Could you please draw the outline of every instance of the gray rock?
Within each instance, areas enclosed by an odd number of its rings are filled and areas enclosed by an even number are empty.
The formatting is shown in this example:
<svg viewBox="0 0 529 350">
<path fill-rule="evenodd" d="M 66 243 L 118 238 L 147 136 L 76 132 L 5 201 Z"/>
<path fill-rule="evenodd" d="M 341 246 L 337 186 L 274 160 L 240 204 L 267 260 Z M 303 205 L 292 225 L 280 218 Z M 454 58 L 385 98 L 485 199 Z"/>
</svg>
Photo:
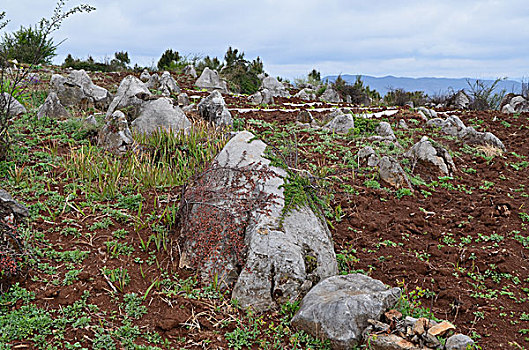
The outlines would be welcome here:
<svg viewBox="0 0 529 350">
<path fill-rule="evenodd" d="M 403 130 L 408 130 L 409 128 L 407 124 L 404 119 L 400 119 L 398 123 L 398 127 Z"/>
<path fill-rule="evenodd" d="M 417 347 L 412 343 L 396 335 L 392 334 L 387 335 L 383 334 L 379 335 L 371 335 L 367 341 L 370 350 L 422 350 L 425 348 Z"/>
<path fill-rule="evenodd" d="M 311 101 L 316 100 L 317 97 L 315 91 L 311 89 L 305 88 L 301 90 L 293 97 L 299 98 L 306 101 Z"/>
<path fill-rule="evenodd" d="M 5 217 L 12 215 L 18 220 L 24 219 L 29 216 L 29 212 L 27 208 L 23 205 L 14 200 L 12 196 L 5 190 L 0 188 L 0 213 L 1 217 L 5 222 Z"/>
<path fill-rule="evenodd" d="M 70 119 L 71 115 L 70 114 L 61 103 L 55 92 L 50 92 L 47 97 L 43 105 L 39 109 L 37 113 L 37 118 L 40 119 L 46 116 L 53 119 L 62 120 Z"/>
<path fill-rule="evenodd" d="M 378 164 L 379 170 L 379 176 L 382 181 L 396 188 L 401 188 L 407 185 L 411 189 L 411 185 L 406 174 L 402 168 L 399 162 L 393 158 L 388 156 L 383 156 L 380 160 Z"/>
<path fill-rule="evenodd" d="M 144 83 L 147 83 L 149 80 L 151 76 L 147 69 L 144 69 L 141 74 L 139 79 Z"/>
<path fill-rule="evenodd" d="M 501 111 L 504 113 L 508 113 L 511 114 L 516 113 L 516 110 L 509 104 L 505 104 L 507 105 L 504 105 Z"/>
<path fill-rule="evenodd" d="M 150 89 L 157 90 L 160 86 L 160 77 L 159 75 L 155 73 L 156 74 L 152 74 L 146 84 L 147 88 Z"/>
<path fill-rule="evenodd" d="M 188 93 L 180 93 L 177 97 L 177 101 L 179 106 L 189 106 L 190 104 L 190 100 L 188 95 L 186 94 Z"/>
<path fill-rule="evenodd" d="M 454 99 L 454 102 L 453 106 L 458 109 L 468 109 L 468 108 L 470 104 L 470 100 L 469 98 L 463 90 L 460 90 L 456 95 Z"/>
<path fill-rule="evenodd" d="M 260 88 L 260 90 L 268 89 L 274 98 L 275 97 L 288 97 L 291 95 L 290 94 L 284 85 L 275 78 L 270 76 L 263 78 L 262 84 Z"/>
<path fill-rule="evenodd" d="M 391 141 L 395 141 L 396 137 L 392 128 L 390 124 L 386 122 L 380 122 L 375 131 L 378 135 L 386 139 Z"/>
<path fill-rule="evenodd" d="M 139 117 L 132 122 L 132 126 L 135 131 L 142 134 L 150 134 L 159 129 L 170 130 L 176 133 L 177 132 L 191 127 L 191 123 L 179 107 L 173 105 L 173 101 L 168 98 L 165 97 L 154 100 L 150 100 L 143 103 L 139 112 Z"/>
<path fill-rule="evenodd" d="M 129 128 L 127 119 L 123 112 L 117 110 L 107 120 L 105 125 L 100 132 L 98 136 L 98 145 L 108 151 L 116 153 L 125 153 L 133 144 L 132 134 Z"/>
<path fill-rule="evenodd" d="M 145 84 L 139 79 L 134 76 L 130 75 L 122 79 L 115 96 L 110 105 L 106 114 L 108 118 L 117 110 L 132 107 L 130 113 L 131 120 L 135 118 L 141 106 L 144 102 L 142 96 L 151 96 L 151 93 Z"/>
<path fill-rule="evenodd" d="M 232 125 L 233 121 L 231 115 L 221 94 L 219 91 L 213 91 L 209 96 L 205 98 L 198 104 L 198 108 L 199 114 L 204 120 L 211 122 L 218 126 L 225 126 Z"/>
<path fill-rule="evenodd" d="M 249 99 L 250 103 L 257 104 L 265 104 L 270 105 L 275 103 L 271 91 L 267 89 L 263 89 L 259 91 L 258 91 L 254 94 L 250 96 L 249 95 Z"/>
<path fill-rule="evenodd" d="M 524 97 L 520 96 L 515 96 L 510 100 L 509 105 L 511 105 L 514 110 L 519 113 L 522 112 L 529 112 L 529 101 L 527 101 Z"/>
<path fill-rule="evenodd" d="M 317 284 L 303 299 L 299 309 L 292 320 L 294 326 L 316 337 L 329 339 L 334 349 L 350 349 L 362 342 L 362 332 L 369 326 L 368 319 L 378 320 L 386 310 L 394 305 L 400 296 L 400 288 L 389 289 L 382 282 L 361 274 L 352 274 L 343 276 L 334 276 L 326 279 Z"/>
<path fill-rule="evenodd" d="M 236 269 L 237 259 L 233 256 L 216 257 L 207 262 L 208 272 L 213 268 L 219 270 L 219 274 L 225 282 L 235 281 L 232 296 L 243 307 L 251 307 L 257 311 L 263 311 L 274 307 L 287 301 L 294 301 L 308 290 L 313 283 L 337 273 L 337 264 L 330 233 L 325 223 L 305 205 L 283 213 L 284 203 L 283 185 L 287 174 L 284 170 L 270 165 L 270 161 L 263 156 L 267 145 L 261 141 L 255 140 L 253 134 L 245 131 L 235 134 L 215 159 L 213 167 L 208 172 L 205 182 L 211 184 L 212 196 L 204 210 L 209 213 L 212 205 L 223 210 L 240 214 L 241 207 L 246 203 L 257 200 L 264 200 L 266 211 L 249 213 L 248 222 L 244 227 L 244 241 L 247 252 L 243 268 Z M 187 237 L 180 262 L 181 266 L 187 266 L 194 252 L 193 237 Z M 234 186 L 248 190 L 238 192 L 238 195 L 229 195 L 226 189 Z M 197 204 L 191 208 L 190 213 L 198 213 L 204 201 L 202 194 L 199 199 L 201 203 Z M 258 178 L 260 172 L 267 172 L 265 178 Z M 255 188 L 251 188 L 251 183 L 258 184 Z M 244 169 L 251 169 L 251 172 L 244 173 Z"/>
<path fill-rule="evenodd" d="M 103 110 L 107 109 L 111 101 L 111 94 L 105 89 L 94 84 L 88 75 L 84 70 L 74 70 L 66 78 L 60 75 L 54 74 L 51 79 L 50 86 L 51 91 L 56 93 L 63 106 L 68 107 L 94 107 Z"/>
<path fill-rule="evenodd" d="M 197 80 L 195 84 L 198 88 L 205 89 L 209 91 L 213 91 L 217 90 L 224 93 L 229 93 L 228 88 L 226 82 L 220 78 L 217 72 L 206 67 L 203 71 L 201 75 Z"/>
<path fill-rule="evenodd" d="M 16 116 L 27 113 L 27 111 L 25 107 L 18 101 L 13 97 L 6 92 L 0 94 L 0 109 L 4 111 L 4 113 L 7 111 L 8 116 Z"/>
<path fill-rule="evenodd" d="M 301 123 L 305 123 L 312 124 L 314 121 L 314 119 L 311 113 L 307 110 L 301 110 L 296 117 L 296 121 L 297 121 Z"/>
<path fill-rule="evenodd" d="M 423 115 L 427 117 L 427 119 L 433 118 L 437 118 L 438 116 L 436 111 L 432 109 L 428 109 L 424 107 L 420 107 L 416 109 L 422 113 L 423 113 Z"/>
<path fill-rule="evenodd" d="M 431 127 L 436 127 L 441 128 L 441 131 L 446 134 L 457 137 L 462 130 L 466 128 L 464 124 L 457 116 L 449 116 L 444 120 L 440 118 L 435 118 L 427 121 L 426 126 Z"/>
<path fill-rule="evenodd" d="M 184 68 L 183 73 L 183 74 L 188 75 L 195 79 L 197 78 L 197 73 L 194 66 L 192 65 L 188 65 Z"/>
<path fill-rule="evenodd" d="M 180 89 L 177 84 L 175 80 L 168 71 L 164 71 L 161 76 L 159 80 L 160 85 L 159 89 L 161 90 L 163 96 L 169 96 L 172 94 L 176 94 L 180 93 Z"/>
<path fill-rule="evenodd" d="M 350 114 L 337 114 L 331 121 L 325 125 L 325 128 L 332 131 L 336 133 L 348 133 L 350 129 L 354 129 L 354 119 L 352 115 Z"/>
<path fill-rule="evenodd" d="M 459 136 L 463 142 L 470 144 L 481 145 L 486 146 L 486 145 L 495 147 L 501 149 L 502 151 L 506 151 L 506 148 L 501 140 L 493 134 L 489 132 L 480 132 L 476 131 L 473 127 L 466 127 L 460 134 Z"/>
<path fill-rule="evenodd" d="M 445 344 L 445 349 L 448 350 L 465 350 L 474 346 L 475 342 L 469 337 L 465 335 L 461 334 L 456 334 L 448 338 Z"/>
<path fill-rule="evenodd" d="M 341 98 L 338 93 L 332 86 L 328 85 L 324 93 L 320 96 L 320 100 L 323 101 L 331 103 L 339 103 L 344 101 Z"/>
<path fill-rule="evenodd" d="M 409 151 L 405 153 L 405 157 L 412 158 L 414 163 L 420 161 L 430 163 L 436 167 L 446 175 L 451 175 L 456 169 L 455 165 L 452 158 L 447 150 L 439 145 L 433 143 L 429 141 L 428 137 L 424 136 L 421 140 L 412 147 Z"/>
<path fill-rule="evenodd" d="M 98 123 L 96 118 L 95 115 L 91 115 L 87 117 L 86 117 L 84 121 L 87 125 L 96 126 L 98 126 Z"/>
<path fill-rule="evenodd" d="M 366 146 L 359 151 L 357 155 L 359 162 L 359 164 L 364 164 L 367 160 L 367 166 L 372 167 L 374 167 L 378 165 L 379 161 L 379 159 L 372 147 L 368 146 Z"/>
</svg>

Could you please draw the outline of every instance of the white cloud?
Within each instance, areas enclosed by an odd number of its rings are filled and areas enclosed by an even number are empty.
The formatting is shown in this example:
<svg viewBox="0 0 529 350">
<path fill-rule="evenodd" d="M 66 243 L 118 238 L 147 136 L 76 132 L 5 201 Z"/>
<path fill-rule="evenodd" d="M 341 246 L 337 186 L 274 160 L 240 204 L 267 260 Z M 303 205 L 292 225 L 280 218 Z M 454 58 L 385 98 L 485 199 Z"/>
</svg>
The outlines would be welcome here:
<svg viewBox="0 0 529 350">
<path fill-rule="evenodd" d="M 254 2 L 240 0 L 192 1 L 86 0 L 97 8 L 97 12 L 86 15 L 77 15 L 66 21 L 56 36 L 57 40 L 68 37 L 58 50 L 62 58 L 67 53 L 79 56 L 110 57 L 116 51 L 127 50 L 132 59 L 146 66 L 157 60 L 165 49 L 172 48 L 183 54 L 202 54 L 222 57 L 227 47 L 231 45 L 245 51 L 247 58 L 261 56 L 270 74 L 294 77 L 306 74 L 311 68 L 318 68 L 324 75 L 337 73 L 422 76 L 493 76 L 506 75 L 512 77 L 527 75 L 527 64 L 523 59 L 529 57 L 529 31 L 525 30 L 529 19 L 529 7 L 524 0 L 454 0 L 436 1 L 428 0 L 376 1 L 354 0 L 265 0 Z M 51 0 L 3 0 L 3 7 L 13 21 L 9 29 L 29 24 L 51 13 L 55 2 Z"/>
</svg>

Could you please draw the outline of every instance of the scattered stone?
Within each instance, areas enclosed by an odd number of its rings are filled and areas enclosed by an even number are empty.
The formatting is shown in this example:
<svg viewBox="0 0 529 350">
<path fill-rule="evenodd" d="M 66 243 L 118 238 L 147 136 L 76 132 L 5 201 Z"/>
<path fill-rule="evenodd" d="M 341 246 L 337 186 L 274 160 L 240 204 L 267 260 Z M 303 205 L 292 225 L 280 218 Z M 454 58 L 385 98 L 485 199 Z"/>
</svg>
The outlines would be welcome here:
<svg viewBox="0 0 529 350">
<path fill-rule="evenodd" d="M 455 330 L 456 327 L 454 325 L 447 321 L 442 321 L 442 322 L 428 329 L 428 333 L 434 336 L 441 336 L 451 330 Z"/>
<path fill-rule="evenodd" d="M 305 123 L 312 124 L 314 121 L 314 119 L 312 115 L 309 111 L 305 110 L 301 110 L 296 117 L 296 120 L 301 123 Z"/>
<path fill-rule="evenodd" d="M 406 174 L 402 168 L 399 162 L 393 158 L 388 156 L 383 156 L 378 163 L 379 174 L 380 179 L 384 182 L 395 188 L 401 188 L 406 186 L 412 188 L 408 178 Z"/>
<path fill-rule="evenodd" d="M 400 288 L 388 289 L 382 282 L 361 274 L 351 274 L 343 276 L 334 276 L 326 279 L 317 284 L 304 298 L 298 311 L 292 320 L 294 326 L 314 336 L 329 339 L 334 349 L 349 349 L 359 344 L 362 339 L 362 332 L 369 326 L 368 319 L 379 319 L 386 309 L 394 305 L 400 294 Z"/>
<path fill-rule="evenodd" d="M 328 85 L 324 93 L 320 96 L 320 100 L 325 102 L 334 103 L 338 103 L 343 102 L 338 92 L 330 85 Z"/>
<path fill-rule="evenodd" d="M 374 350 L 421 350 L 421 348 L 417 347 L 412 343 L 398 336 L 393 334 L 385 335 L 380 335 L 372 334 L 366 342 L 370 345 L 369 349 Z"/>
<path fill-rule="evenodd" d="M 397 310 L 393 309 L 387 311 L 384 315 L 387 321 L 392 322 L 399 320 L 403 317 L 402 313 Z"/>
<path fill-rule="evenodd" d="M 465 94 L 464 90 L 460 90 L 455 96 L 454 99 L 452 106 L 457 109 L 468 109 L 468 108 L 470 104 L 470 100 L 466 93 Z"/>
<path fill-rule="evenodd" d="M 380 122 L 375 131 L 378 135 L 387 140 L 391 141 L 395 141 L 396 137 L 393 130 L 392 129 L 391 125 L 387 122 Z"/>
<path fill-rule="evenodd" d="M 429 119 L 423 112 L 419 111 L 418 114 L 420 118 L 424 121 L 428 122 L 429 120 Z"/>
<path fill-rule="evenodd" d="M 418 335 L 423 335 L 428 327 L 429 323 L 429 320 L 425 318 L 419 318 L 414 324 L 412 328 L 412 330 L 413 334 Z"/>
<path fill-rule="evenodd" d="M 85 124 L 93 126 L 98 126 L 98 123 L 96 118 L 95 115 L 91 115 L 87 117 L 86 117 L 84 121 Z"/>
<path fill-rule="evenodd" d="M 27 113 L 27 111 L 25 107 L 18 101 L 13 97 L 6 92 L 0 94 L 0 107 L 5 113 L 6 109 L 8 113 L 8 116 L 16 116 Z"/>
<path fill-rule="evenodd" d="M 272 94 L 270 90 L 266 89 L 261 89 L 263 90 L 258 91 L 254 94 L 250 96 L 249 95 L 249 99 L 250 103 L 257 104 L 259 105 L 262 104 L 270 105 L 275 103 Z"/>
<path fill-rule="evenodd" d="M 505 113 L 514 113 L 529 112 L 529 102 L 522 96 L 516 96 L 512 94 L 508 94 L 504 99 L 501 104 L 501 111 Z"/>
<path fill-rule="evenodd" d="M 217 126 L 225 126 L 232 125 L 233 123 L 231 115 L 221 94 L 219 91 L 213 91 L 210 95 L 202 100 L 198 105 L 198 110 L 201 117 L 205 120 L 213 123 Z"/>
<path fill-rule="evenodd" d="M 108 118 L 106 123 L 99 134 L 98 139 L 98 145 L 106 150 L 117 153 L 125 153 L 133 143 L 132 133 L 129 128 L 127 119 L 123 112 L 119 111 L 116 111 Z"/>
<path fill-rule="evenodd" d="M 139 110 L 139 109 L 144 102 L 143 96 L 152 96 L 146 85 L 139 79 L 132 75 L 127 75 L 121 82 L 114 98 L 110 104 L 106 116 L 109 117 L 117 110 L 127 108 L 131 109 L 129 112 L 131 119 L 135 119 Z"/>
<path fill-rule="evenodd" d="M 426 119 L 433 118 L 437 118 L 437 116 L 438 116 L 436 111 L 432 109 L 428 109 L 424 107 L 419 107 L 417 110 L 422 113 L 424 113 L 422 114 L 428 118 Z"/>
<path fill-rule="evenodd" d="M 68 107 L 78 106 L 83 108 L 94 107 L 105 111 L 108 107 L 112 98 L 110 93 L 105 89 L 94 84 L 88 74 L 83 70 L 74 70 L 66 78 L 60 75 L 54 74 L 51 79 L 50 86 L 51 91 L 56 93 L 63 106 Z"/>
<path fill-rule="evenodd" d="M 146 84 L 146 85 L 148 89 L 157 90 L 160 86 L 160 77 L 159 75 L 155 73 L 156 74 L 152 74 Z"/>
<path fill-rule="evenodd" d="M 350 129 L 354 129 L 354 117 L 350 114 L 344 114 L 340 111 L 330 122 L 325 125 L 325 128 L 332 131 L 336 133 L 340 133 L 344 134 L 348 133 Z"/>
<path fill-rule="evenodd" d="M 139 79 L 143 82 L 145 83 L 148 82 L 151 76 L 147 69 L 144 69 L 141 74 Z"/>
<path fill-rule="evenodd" d="M 473 347 L 475 343 L 471 338 L 465 335 L 461 334 L 456 334 L 448 338 L 445 344 L 445 349 L 448 350 L 466 350 Z"/>
<path fill-rule="evenodd" d="M 368 146 L 366 146 L 359 151 L 357 157 L 358 155 L 359 163 L 361 164 L 365 162 L 367 159 L 367 164 L 369 167 L 373 167 L 378 165 L 379 161 L 379 159 L 372 147 Z"/>
<path fill-rule="evenodd" d="M 141 134 L 150 134 L 159 129 L 170 130 L 174 132 L 187 129 L 191 126 L 191 123 L 179 107 L 173 105 L 173 101 L 170 98 L 164 97 L 154 100 L 144 101 L 139 111 L 139 116 L 131 124 L 135 131 Z"/>
<path fill-rule="evenodd" d="M 183 74 L 188 75 L 195 79 L 197 78 L 197 73 L 194 66 L 192 65 L 188 65 L 184 68 L 183 73 Z"/>
<path fill-rule="evenodd" d="M 301 90 L 294 96 L 294 97 L 307 101 L 311 101 L 316 100 L 317 97 L 315 91 L 311 89 L 305 88 Z"/>
<path fill-rule="evenodd" d="M 183 107 L 188 106 L 190 105 L 190 101 L 189 97 L 187 93 L 181 92 L 183 93 L 178 94 L 177 99 L 178 105 Z"/>
<path fill-rule="evenodd" d="M 59 98 L 58 98 L 56 93 L 52 91 L 48 95 L 43 105 L 39 109 L 37 113 L 37 118 L 40 119 L 46 116 L 53 119 L 62 120 L 68 120 L 71 116 L 70 114 L 60 102 Z"/>
<path fill-rule="evenodd" d="M 275 78 L 270 76 L 263 78 L 262 84 L 260 88 L 260 90 L 268 89 L 274 98 L 275 97 L 290 97 L 290 94 L 284 85 Z"/>
<path fill-rule="evenodd" d="M 377 332 L 385 333 L 389 333 L 391 327 L 387 324 L 376 320 L 370 319 L 368 319 L 368 322 L 371 326 L 372 331 Z"/>
<path fill-rule="evenodd" d="M 412 159 L 414 164 L 419 161 L 430 163 L 439 169 L 444 175 L 451 175 L 456 169 L 455 165 L 451 156 L 447 150 L 438 144 L 431 142 L 427 136 L 424 136 L 421 140 L 412 147 L 409 151 L 404 154 L 404 156 Z"/>
<path fill-rule="evenodd" d="M 404 121 L 406 120 L 400 119 L 398 123 L 398 127 L 403 130 L 408 130 L 409 128 L 406 122 Z"/>
<path fill-rule="evenodd" d="M 209 91 L 215 91 L 217 90 L 224 93 L 228 93 L 228 87 L 226 81 L 222 80 L 216 71 L 210 69 L 210 68 L 206 67 L 203 71 L 201 75 L 195 83 L 195 86 L 202 89 L 206 89 Z"/>
<path fill-rule="evenodd" d="M 169 96 L 172 94 L 178 94 L 180 93 L 180 89 L 177 84 L 175 80 L 168 71 L 164 71 L 161 76 L 159 80 L 160 87 L 159 88 L 161 91 L 163 96 Z"/>
</svg>

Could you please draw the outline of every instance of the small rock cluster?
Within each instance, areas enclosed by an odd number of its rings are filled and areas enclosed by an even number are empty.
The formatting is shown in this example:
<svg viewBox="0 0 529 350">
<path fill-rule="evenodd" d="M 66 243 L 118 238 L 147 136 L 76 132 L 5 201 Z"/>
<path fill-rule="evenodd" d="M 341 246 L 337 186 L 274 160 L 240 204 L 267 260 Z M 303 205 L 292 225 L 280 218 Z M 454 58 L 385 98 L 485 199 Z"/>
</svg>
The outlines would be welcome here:
<svg viewBox="0 0 529 350">
<path fill-rule="evenodd" d="M 470 348 L 474 345 L 474 341 L 468 336 L 461 334 L 453 334 L 456 328 L 454 325 L 447 321 L 438 322 L 424 318 L 403 317 L 401 313 L 393 309 L 384 314 L 383 322 L 373 319 L 368 320 L 369 325 L 364 331 L 363 335 L 372 350 L 398 350 L 402 349 L 415 350 L 423 349 L 465 350 Z M 445 345 L 443 346 L 440 339 L 445 340 Z"/>
</svg>

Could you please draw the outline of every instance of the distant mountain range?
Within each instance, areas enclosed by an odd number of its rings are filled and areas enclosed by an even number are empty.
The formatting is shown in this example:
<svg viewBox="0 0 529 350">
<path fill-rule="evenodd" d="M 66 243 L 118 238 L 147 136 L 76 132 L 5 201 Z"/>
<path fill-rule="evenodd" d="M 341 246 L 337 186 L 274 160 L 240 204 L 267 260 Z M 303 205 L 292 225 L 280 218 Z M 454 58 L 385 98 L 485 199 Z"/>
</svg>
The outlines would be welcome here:
<svg viewBox="0 0 529 350">
<path fill-rule="evenodd" d="M 396 77 L 392 76 L 377 77 L 362 75 L 361 78 L 364 84 L 377 91 L 383 96 L 392 89 L 402 89 L 406 91 L 423 91 L 430 96 L 444 94 L 452 90 L 457 92 L 462 89 L 469 90 L 468 79 L 471 83 L 475 83 L 476 78 L 433 78 L 429 77 L 421 78 Z M 522 87 L 522 83 L 514 80 L 504 80 L 499 82 L 496 88 L 496 92 L 503 90 L 507 92 L 521 93 Z M 347 75 L 340 75 L 348 83 L 353 84 L 356 80 L 356 75 Z M 327 78 L 329 82 L 334 82 L 338 76 L 332 75 L 323 78 L 324 82 Z M 493 80 L 482 80 L 489 86 L 495 81 Z"/>
</svg>

